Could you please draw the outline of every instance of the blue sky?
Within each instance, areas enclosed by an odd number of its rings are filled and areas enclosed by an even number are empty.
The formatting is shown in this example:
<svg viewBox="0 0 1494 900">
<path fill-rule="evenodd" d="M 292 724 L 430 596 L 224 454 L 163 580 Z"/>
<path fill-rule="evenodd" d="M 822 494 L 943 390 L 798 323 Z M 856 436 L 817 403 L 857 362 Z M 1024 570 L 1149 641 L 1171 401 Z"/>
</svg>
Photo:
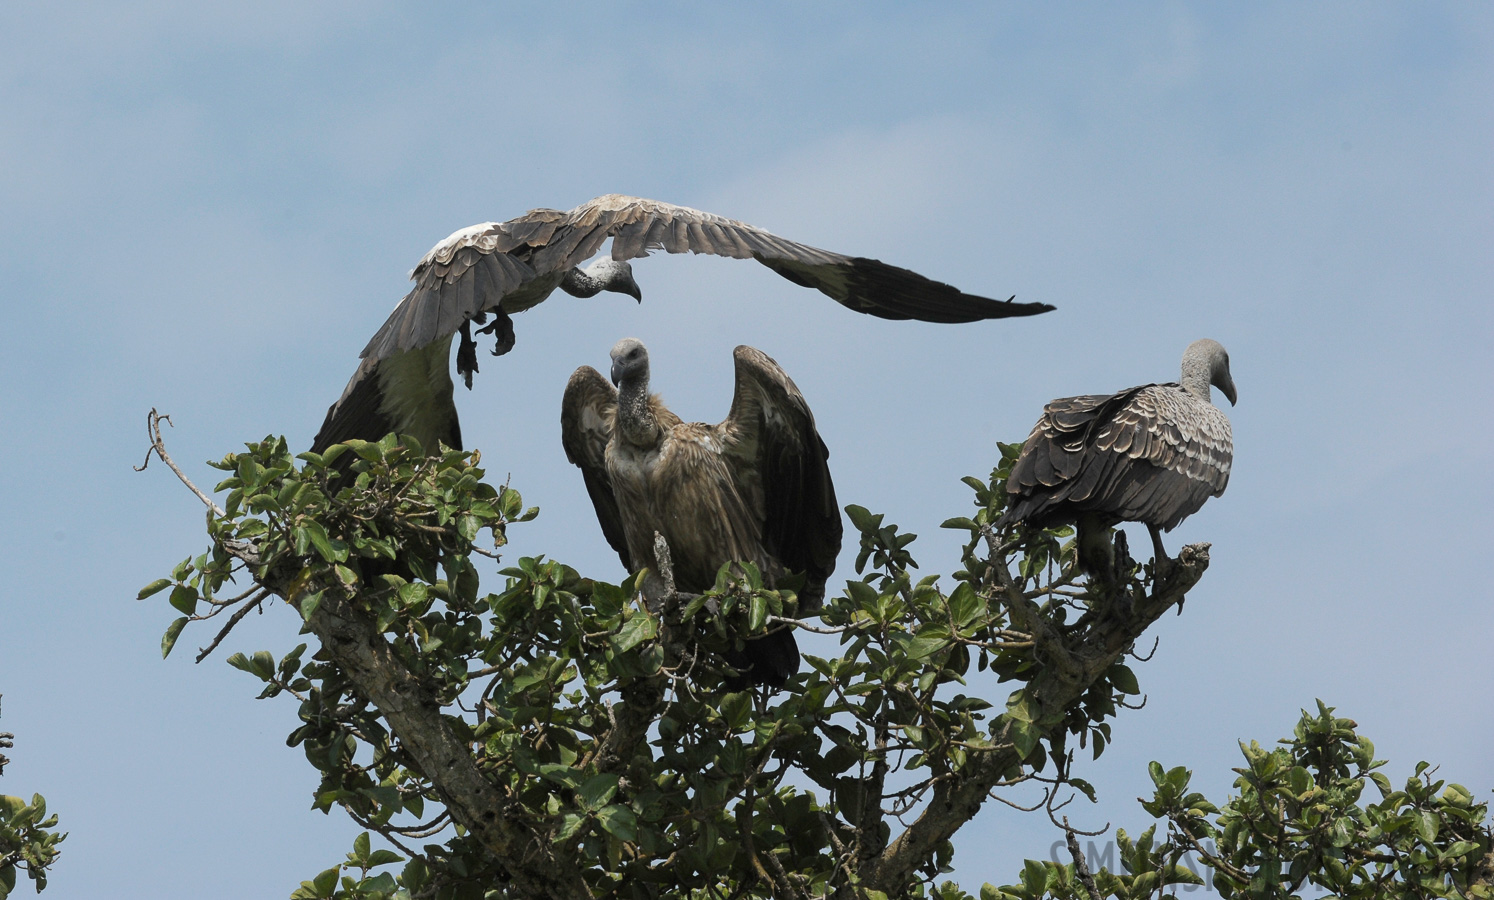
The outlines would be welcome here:
<svg viewBox="0 0 1494 900">
<path fill-rule="evenodd" d="M 250 618 L 211 662 L 190 664 L 210 634 L 189 631 L 171 661 L 157 658 L 166 604 L 133 602 L 136 589 L 203 547 L 201 506 L 161 469 L 135 474 L 152 405 L 174 416 L 169 446 L 202 482 L 215 480 L 202 462 L 272 432 L 306 445 L 422 253 L 455 228 L 618 191 L 696 206 L 837 251 L 882 258 L 984 295 L 1054 303 L 1059 311 L 1031 320 L 947 327 L 861 318 L 756 266 L 718 259 L 651 258 L 635 267 L 646 299 L 558 297 L 516 320 L 518 346 L 458 396 L 465 440 L 543 512 L 513 535 L 512 554 L 548 553 L 601 578 L 621 575 L 559 444 L 558 404 L 566 376 L 629 334 L 649 343 L 656 387 L 685 418 L 719 420 L 729 406 L 732 346 L 748 342 L 777 358 L 814 406 L 843 502 L 866 505 L 922 536 L 913 548 L 926 573 L 957 569 L 955 537 L 936 525 L 968 508 L 960 476 L 990 471 L 997 440 L 1021 440 L 1048 398 L 1174 379 L 1185 344 L 1206 335 L 1229 347 L 1237 385 L 1235 474 L 1228 489 L 1167 539 L 1214 542 L 1213 566 L 1181 615 L 1159 623 L 1157 656 L 1137 669 L 1148 705 L 1117 720 L 1114 748 L 1080 770 L 1101 789 L 1101 804 L 1070 812 L 1077 825 L 1141 827 L 1147 760 L 1195 767 L 1195 784 L 1222 796 L 1242 739 L 1276 740 L 1319 696 L 1359 722 L 1399 779 L 1421 758 L 1488 798 L 1494 726 L 1494 610 L 1488 586 L 1494 254 L 1494 13 L 1479 4 L 1066 5 L 1064 15 L 1014 5 L 770 4 L 727 10 L 693 4 L 254 4 L 9 2 L 0 7 L 0 364 L 7 389 L 0 606 L 0 726 L 19 737 L 0 791 L 45 794 L 71 834 L 47 896 L 281 896 L 344 854 L 355 828 L 309 811 L 314 773 L 283 741 L 296 722 L 292 703 L 254 702 L 255 682 L 221 663 L 228 652 L 293 647 L 297 622 L 288 609 Z M 969 889 L 1013 880 L 1024 857 L 1044 856 L 1056 835 L 1045 819 L 992 804 L 957 840 L 956 877 Z"/>
</svg>

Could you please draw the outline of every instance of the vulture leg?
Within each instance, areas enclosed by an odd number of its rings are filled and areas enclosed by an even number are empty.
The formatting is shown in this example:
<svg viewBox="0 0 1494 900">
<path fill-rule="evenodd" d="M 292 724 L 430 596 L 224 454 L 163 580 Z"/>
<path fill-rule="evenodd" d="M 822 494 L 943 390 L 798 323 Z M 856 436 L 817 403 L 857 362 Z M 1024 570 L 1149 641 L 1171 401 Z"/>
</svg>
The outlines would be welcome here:
<svg viewBox="0 0 1494 900">
<path fill-rule="evenodd" d="M 494 321 L 477 332 L 481 334 L 495 334 L 495 346 L 491 355 L 500 356 L 506 354 L 512 349 L 516 341 L 512 320 L 510 316 L 500 308 L 491 311 L 494 317 Z"/>
<path fill-rule="evenodd" d="M 1170 561 L 1162 542 L 1160 530 L 1156 525 L 1147 524 L 1154 547 L 1154 573 L 1156 580 L 1160 581 L 1166 578 L 1171 568 Z"/>
<path fill-rule="evenodd" d="M 460 327 L 460 339 L 456 359 L 457 371 L 463 378 L 466 388 L 470 390 L 472 386 L 472 375 L 478 371 L 478 364 L 476 352 L 476 344 L 470 333 L 470 320 L 464 320 Z"/>
</svg>

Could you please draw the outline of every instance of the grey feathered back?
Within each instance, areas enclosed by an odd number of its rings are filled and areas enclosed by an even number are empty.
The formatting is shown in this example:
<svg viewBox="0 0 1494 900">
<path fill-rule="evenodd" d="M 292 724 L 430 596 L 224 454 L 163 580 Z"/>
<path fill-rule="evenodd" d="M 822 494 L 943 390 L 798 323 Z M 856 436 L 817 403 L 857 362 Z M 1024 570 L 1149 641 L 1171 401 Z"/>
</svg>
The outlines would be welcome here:
<svg viewBox="0 0 1494 900">
<path fill-rule="evenodd" d="M 1039 528 L 1074 522 L 1081 513 L 1094 513 L 1107 524 L 1136 520 L 1168 531 L 1199 509 L 1208 498 L 1225 492 L 1232 463 L 1232 430 L 1226 415 L 1211 403 L 1177 383 L 1141 385 L 1115 394 L 1070 397 L 1050 401 L 1024 444 L 1007 482 L 1009 508 L 997 523 L 998 527 L 1020 522 Z M 1201 386 L 1204 398 L 1208 397 L 1208 381 Z M 1227 356 L 1222 374 L 1228 379 Z"/>
</svg>

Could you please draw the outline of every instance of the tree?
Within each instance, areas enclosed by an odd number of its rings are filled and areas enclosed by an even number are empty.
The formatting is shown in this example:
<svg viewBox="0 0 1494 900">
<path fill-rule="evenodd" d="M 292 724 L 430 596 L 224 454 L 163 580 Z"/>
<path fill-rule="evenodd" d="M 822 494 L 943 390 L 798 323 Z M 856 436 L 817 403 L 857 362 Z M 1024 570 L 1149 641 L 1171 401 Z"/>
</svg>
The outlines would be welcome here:
<svg viewBox="0 0 1494 900">
<path fill-rule="evenodd" d="M 10 896 L 16 885 L 18 872 L 25 871 L 38 893 L 46 887 L 48 870 L 61 853 L 57 846 L 67 835 L 53 831 L 58 823 L 58 817 L 54 814 L 48 817 L 45 798 L 35 793 L 29 802 L 20 797 L 0 794 L 0 900 Z M 15 735 L 0 731 L 0 750 L 12 749 Z M 11 761 L 0 752 L 0 775 L 4 774 L 5 766 Z"/>
<path fill-rule="evenodd" d="M 859 506 L 847 509 L 860 541 L 854 577 L 814 622 L 798 619 L 792 589 L 767 590 L 751 565 L 724 565 L 711 592 L 676 592 L 663 539 L 658 545 L 663 590 L 652 608 L 641 598 L 639 573 L 617 585 L 591 579 L 556 561 L 524 557 L 501 569 L 502 589 L 481 594 L 478 561 L 498 557 L 509 529 L 535 517 L 514 488 L 484 483 L 478 454 L 450 450 L 430 457 L 414 440 L 389 438 L 296 455 L 272 437 L 222 459 L 221 509 L 208 496 L 210 549 L 141 591 L 142 598 L 164 590 L 178 613 L 162 641 L 168 654 L 189 623 L 227 617 L 198 659 L 210 654 L 244 615 L 268 601 L 292 604 L 318 646 L 228 659 L 263 682 L 262 698 L 290 694 L 298 700 L 300 725 L 289 735 L 320 774 L 316 806 L 339 808 L 394 849 L 375 849 L 365 832 L 345 861 L 303 884 L 294 897 L 965 897 L 964 891 L 937 878 L 949 868 L 952 835 L 978 813 L 987 797 L 1026 781 L 1045 784 L 1050 804 L 1062 786 L 1093 792 L 1070 772 L 1076 745 L 1098 755 L 1110 740 L 1109 721 L 1140 688 L 1124 657 L 1149 625 L 1184 598 L 1209 565 L 1208 544 L 1186 546 L 1162 571 L 1131 561 L 1119 531 L 1115 548 L 1129 575 L 1100 598 L 1083 585 L 1064 529 L 1003 537 L 989 527 L 1005 505 L 1004 478 L 1019 448 L 1003 445 L 1001 463 L 988 479 L 967 478 L 977 509 L 943 524 L 970 536 L 948 589 L 937 576 L 915 577 L 910 535 Z M 739 637 L 782 626 L 838 634 L 840 656 L 808 659 L 806 669 L 780 693 L 725 691 L 723 655 Z M 991 671 L 1014 688 L 1001 706 L 961 691 L 970 669 Z M 152 413 L 152 449 L 171 466 Z M 235 576 L 249 579 L 246 591 L 225 588 Z"/>
<path fill-rule="evenodd" d="M 1133 840 L 1121 829 L 1116 836 L 1125 873 L 1098 872 L 1092 875 L 1072 842 L 1073 864 L 1028 860 L 1019 884 L 983 891 L 981 897 L 1005 900 L 1131 898 L 1161 896 L 1167 886 L 1206 883 L 1183 859 L 1191 855 L 1210 871 L 1209 884 L 1224 897 L 1297 898 L 1309 887 L 1315 896 L 1359 898 L 1494 898 L 1494 836 L 1487 821 L 1487 803 L 1475 803 L 1468 788 L 1434 779 L 1431 767 L 1423 761 L 1399 791 L 1379 769 L 1386 761 L 1374 759 L 1374 745 L 1355 731 L 1356 725 L 1319 701 L 1316 715 L 1304 711 L 1292 737 L 1271 751 L 1254 742 L 1240 745 L 1245 762 L 1234 785 L 1240 791 L 1220 807 L 1188 788 L 1192 773 L 1182 767 L 1166 769 L 1154 761 L 1149 768 L 1156 794 L 1142 805 L 1146 812 L 1167 822 L 1166 839 L 1155 844 L 1155 825 Z M 1379 791 L 1380 801 L 1360 806 L 1361 795 L 1370 782 Z"/>
</svg>

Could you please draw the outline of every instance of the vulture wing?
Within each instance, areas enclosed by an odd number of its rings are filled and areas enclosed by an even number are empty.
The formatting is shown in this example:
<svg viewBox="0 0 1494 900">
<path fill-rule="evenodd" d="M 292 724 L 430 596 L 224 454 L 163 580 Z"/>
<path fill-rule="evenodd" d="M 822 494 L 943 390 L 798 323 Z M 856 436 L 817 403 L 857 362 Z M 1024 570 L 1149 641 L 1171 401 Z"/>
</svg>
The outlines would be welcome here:
<svg viewBox="0 0 1494 900">
<path fill-rule="evenodd" d="M 954 323 L 1036 314 L 1054 309 L 1049 304 L 1000 301 L 963 293 L 951 286 L 876 260 L 843 255 L 787 240 L 752 225 L 686 207 L 616 194 L 599 197 L 568 212 L 539 208 L 507 222 L 478 224 L 457 232 L 436 245 L 411 272 L 415 285 L 364 349 L 362 356 L 380 359 L 452 335 L 466 318 L 500 308 L 512 314 L 542 302 L 570 269 L 593 257 L 611 237 L 611 258 L 621 261 L 647 256 L 652 249 L 755 259 L 797 284 L 819 290 L 853 310 L 885 318 Z"/>
<path fill-rule="evenodd" d="M 1174 383 L 1139 386 L 1113 395 L 1093 395 L 1059 399 L 1049 404 L 1029 437 L 1009 479 L 1008 490 L 1015 500 L 1000 524 L 1021 520 L 1040 527 L 1070 519 L 1075 511 L 1095 511 L 1119 521 L 1138 521 L 1169 530 L 1201 507 L 1207 497 L 1220 495 L 1226 487 L 1233 453 L 1229 420 L 1211 404 L 1192 397 Z"/>
<path fill-rule="evenodd" d="M 439 442 L 458 450 L 462 446 L 459 422 L 455 408 L 448 361 L 450 342 L 449 338 L 424 348 L 381 360 L 363 358 L 338 401 L 331 406 L 313 442 L 312 452 L 322 453 L 333 444 L 353 439 L 376 441 L 391 432 L 414 435 L 428 452 L 435 453 Z"/>
<path fill-rule="evenodd" d="M 816 430 L 812 413 L 795 384 L 773 359 L 749 346 L 735 348 L 736 386 L 730 415 L 717 429 L 723 437 L 723 454 L 731 461 L 744 492 L 761 499 L 764 516 L 763 538 L 766 548 L 787 570 L 805 572 L 807 581 L 802 600 L 803 611 L 813 611 L 822 600 L 825 582 L 833 571 L 842 541 L 842 522 L 828 466 L 828 450 Z"/>
<path fill-rule="evenodd" d="M 621 513 L 606 466 L 605 453 L 613 431 L 617 408 L 617 391 L 604 376 L 589 366 L 582 366 L 574 372 L 565 389 L 561 412 L 562 443 L 569 461 L 581 469 L 602 530 L 608 542 L 619 555 L 624 568 L 631 572 L 635 570 L 628 552 Z"/>
</svg>

